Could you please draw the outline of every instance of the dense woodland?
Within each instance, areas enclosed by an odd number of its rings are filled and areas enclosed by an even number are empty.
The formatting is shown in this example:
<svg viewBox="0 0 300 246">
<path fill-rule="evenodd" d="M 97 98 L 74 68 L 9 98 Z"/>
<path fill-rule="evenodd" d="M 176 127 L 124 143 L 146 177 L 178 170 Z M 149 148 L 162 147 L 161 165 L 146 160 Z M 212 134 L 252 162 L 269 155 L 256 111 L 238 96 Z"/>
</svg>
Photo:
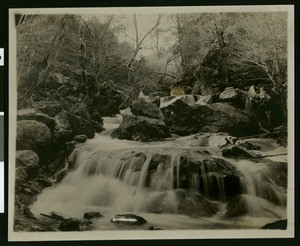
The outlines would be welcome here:
<svg viewBox="0 0 300 246">
<path fill-rule="evenodd" d="M 128 33 L 128 27 L 116 20 L 116 15 L 100 16 L 60 15 L 16 15 L 17 43 L 17 51 L 18 63 L 17 69 L 18 87 L 18 107 L 23 108 L 42 97 L 63 98 L 67 96 L 84 97 L 89 101 L 98 91 L 99 85 L 109 82 L 120 90 L 125 98 L 125 102 L 135 99 L 141 91 L 145 94 L 169 95 L 170 91 L 175 85 L 183 87 L 186 94 L 217 95 L 229 86 L 246 90 L 252 85 L 257 86 L 258 90 L 262 85 L 270 98 L 262 107 L 276 109 L 276 120 L 279 126 L 286 118 L 287 76 L 287 14 L 280 13 L 218 13 L 159 15 L 148 30 L 139 27 L 140 16 L 133 15 L 126 17 L 134 31 L 130 37 L 129 41 L 120 40 L 120 35 Z M 162 45 L 165 39 L 171 39 L 173 44 L 168 47 Z M 171 28 L 165 29 L 162 21 L 170 23 Z M 144 49 L 152 50 L 145 55 Z"/>
</svg>

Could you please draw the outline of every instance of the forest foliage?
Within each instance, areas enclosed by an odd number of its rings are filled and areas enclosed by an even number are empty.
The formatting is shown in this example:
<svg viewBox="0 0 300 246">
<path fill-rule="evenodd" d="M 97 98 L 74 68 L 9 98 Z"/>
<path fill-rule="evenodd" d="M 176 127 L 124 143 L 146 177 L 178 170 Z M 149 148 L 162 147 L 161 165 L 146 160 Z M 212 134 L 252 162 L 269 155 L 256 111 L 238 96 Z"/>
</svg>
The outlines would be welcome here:
<svg viewBox="0 0 300 246">
<path fill-rule="evenodd" d="M 267 93 L 277 102 L 278 110 L 282 116 L 286 119 L 287 81 L 287 15 L 284 11 L 274 13 L 212 13 L 176 14 L 165 16 L 158 15 L 151 25 L 147 30 L 139 27 L 139 20 L 135 14 L 127 17 L 131 22 L 134 31 L 128 42 L 120 39 L 120 34 L 128 33 L 127 27 L 116 21 L 116 16 L 112 15 L 102 16 L 62 15 L 16 15 L 17 45 L 17 61 L 18 101 L 20 107 L 34 99 L 34 92 L 39 88 L 48 87 L 52 77 L 62 73 L 61 80 L 69 78 L 70 73 L 77 75 L 78 79 L 71 82 L 73 86 L 74 95 L 84 94 L 81 83 L 91 83 L 100 84 L 106 81 L 110 81 L 128 97 L 134 97 L 141 91 L 146 94 L 168 95 L 173 85 L 182 86 L 187 93 L 191 93 L 193 89 L 198 86 L 197 94 L 217 94 L 223 91 L 227 86 L 248 90 L 251 85 L 263 86 Z M 173 40 L 169 46 L 159 45 L 167 39 Z M 152 53 L 143 52 L 150 43 L 152 48 Z M 82 75 L 87 77 L 92 79 L 82 80 Z M 162 22 L 169 23 L 168 29 Z"/>
</svg>

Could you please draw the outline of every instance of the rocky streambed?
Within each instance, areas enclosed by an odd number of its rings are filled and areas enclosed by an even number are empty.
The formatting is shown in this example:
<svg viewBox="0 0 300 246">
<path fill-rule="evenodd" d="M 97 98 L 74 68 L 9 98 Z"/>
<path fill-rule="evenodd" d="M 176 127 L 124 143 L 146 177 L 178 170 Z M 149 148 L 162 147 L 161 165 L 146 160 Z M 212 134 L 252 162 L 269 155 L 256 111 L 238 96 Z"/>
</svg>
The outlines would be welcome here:
<svg viewBox="0 0 300 246">
<path fill-rule="evenodd" d="M 35 107 L 19 110 L 17 114 L 17 137 L 14 227 L 16 231 L 87 230 L 122 229 L 124 225 L 121 221 L 134 221 L 141 216 L 148 223 L 134 224 L 134 229 L 157 229 L 248 228 L 259 228 L 268 222 L 286 217 L 286 201 L 287 171 L 286 148 L 279 146 L 274 139 L 246 138 L 243 136 L 261 134 L 258 120 L 252 115 L 228 102 L 210 102 L 205 98 L 199 98 L 190 96 L 157 100 L 140 98 L 123 111 L 123 117 L 111 117 L 97 118 L 83 102 L 70 102 L 67 106 L 58 101 L 45 101 L 36 103 Z M 247 224 L 248 216 L 255 218 L 255 222 Z M 89 217 L 88 213 L 101 216 Z M 230 223 L 237 218 L 238 222 Z"/>
</svg>

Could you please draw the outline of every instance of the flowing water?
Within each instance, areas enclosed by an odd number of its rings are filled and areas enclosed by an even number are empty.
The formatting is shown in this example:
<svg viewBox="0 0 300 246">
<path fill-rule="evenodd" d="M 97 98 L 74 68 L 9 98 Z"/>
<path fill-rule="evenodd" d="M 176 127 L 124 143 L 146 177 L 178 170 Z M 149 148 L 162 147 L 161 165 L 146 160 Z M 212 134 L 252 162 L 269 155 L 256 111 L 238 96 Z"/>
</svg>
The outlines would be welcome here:
<svg viewBox="0 0 300 246">
<path fill-rule="evenodd" d="M 97 211 L 105 216 L 95 221 L 93 225 L 95 230 L 112 230 L 124 228 L 109 222 L 115 214 L 134 213 L 146 219 L 149 223 L 136 229 L 143 229 L 151 224 L 164 229 L 182 229 L 259 228 L 265 224 L 281 218 L 286 218 L 286 179 L 287 161 L 285 155 L 261 159 L 243 160 L 223 159 L 220 146 L 210 139 L 222 139 L 222 135 L 196 135 L 167 140 L 163 142 L 141 143 L 141 142 L 113 139 L 109 136 L 110 132 L 120 124 L 122 117 L 104 118 L 104 126 L 107 130 L 82 144 L 78 144 L 71 157 L 76 159 L 74 168 L 61 182 L 43 191 L 31 208 L 32 212 L 37 216 L 41 213 L 48 214 L 54 212 L 67 218 L 72 216 L 81 220 L 85 212 Z M 258 151 L 253 151 L 254 154 L 269 155 L 281 153 L 285 153 L 286 149 L 278 146 L 273 139 L 250 139 L 249 142 L 262 148 Z"/>
</svg>

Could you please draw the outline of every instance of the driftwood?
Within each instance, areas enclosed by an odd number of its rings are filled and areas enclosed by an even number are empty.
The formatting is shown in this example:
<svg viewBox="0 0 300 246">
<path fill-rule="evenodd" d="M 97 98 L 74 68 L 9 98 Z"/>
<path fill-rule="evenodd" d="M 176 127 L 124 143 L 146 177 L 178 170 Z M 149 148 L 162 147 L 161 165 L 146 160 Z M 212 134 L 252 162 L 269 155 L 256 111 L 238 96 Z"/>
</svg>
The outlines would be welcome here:
<svg viewBox="0 0 300 246">
<path fill-rule="evenodd" d="M 49 215 L 45 215 L 47 214 L 40 213 L 40 215 L 53 219 L 62 221 L 66 221 L 67 219 L 64 218 L 55 214 Z"/>
</svg>

